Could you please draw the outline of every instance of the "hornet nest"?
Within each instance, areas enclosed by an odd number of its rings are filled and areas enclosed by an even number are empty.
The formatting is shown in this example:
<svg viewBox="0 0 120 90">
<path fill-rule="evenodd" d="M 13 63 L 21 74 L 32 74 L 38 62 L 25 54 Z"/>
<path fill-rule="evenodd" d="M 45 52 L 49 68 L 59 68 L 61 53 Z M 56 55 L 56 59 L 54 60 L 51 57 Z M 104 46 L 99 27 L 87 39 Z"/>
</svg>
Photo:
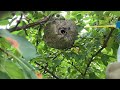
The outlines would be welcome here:
<svg viewBox="0 0 120 90">
<path fill-rule="evenodd" d="M 68 49 L 72 47 L 73 47 L 73 45 L 78 33 L 77 30 L 77 28 L 74 22 L 70 20 L 64 20 L 57 19 L 49 22 L 48 23 L 45 28 L 44 32 L 44 36 L 43 36 L 45 43 L 49 46 L 53 48 L 60 49 Z"/>
</svg>

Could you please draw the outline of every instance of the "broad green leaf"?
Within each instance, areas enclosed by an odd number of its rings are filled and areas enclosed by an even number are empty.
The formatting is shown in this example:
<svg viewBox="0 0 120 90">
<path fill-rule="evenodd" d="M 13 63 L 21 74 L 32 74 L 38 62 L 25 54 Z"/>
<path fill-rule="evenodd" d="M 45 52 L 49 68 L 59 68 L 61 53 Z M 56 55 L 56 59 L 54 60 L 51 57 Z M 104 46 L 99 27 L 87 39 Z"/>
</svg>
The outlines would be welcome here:
<svg viewBox="0 0 120 90">
<path fill-rule="evenodd" d="M 107 45 L 106 49 L 110 51 L 111 47 L 112 47 L 114 42 L 114 38 L 110 38 Z"/>
<path fill-rule="evenodd" d="M 89 75 L 90 78 L 93 79 L 97 79 L 97 77 L 94 72 L 91 72 Z"/>
<path fill-rule="evenodd" d="M 25 79 L 24 74 L 21 68 L 19 68 L 16 64 L 11 61 L 5 61 L 5 62 L 1 64 L 1 66 L 3 70 L 3 71 L 7 73 L 11 79 L 24 79 L 24 77 Z"/>
<path fill-rule="evenodd" d="M 9 75 L 7 73 L 0 71 L 0 79 L 10 79 Z"/>
<path fill-rule="evenodd" d="M 0 25 L 6 25 L 10 22 L 8 20 L 0 20 Z"/>
<path fill-rule="evenodd" d="M 71 75 L 75 75 L 77 72 L 78 71 L 74 70 L 71 72 Z"/>
<path fill-rule="evenodd" d="M 105 54 L 103 54 L 101 58 L 102 61 L 105 66 L 109 65 L 108 64 L 109 56 Z"/>
<path fill-rule="evenodd" d="M 15 35 L 10 34 L 7 30 L 0 30 L 0 36 L 4 37 L 5 39 L 11 43 L 13 47 L 17 49 L 26 60 L 29 60 L 34 58 L 38 56 L 36 53 L 36 49 L 35 49 L 34 45 L 33 45 L 26 39 L 22 37 Z"/>
<path fill-rule="evenodd" d="M 27 60 L 33 59 L 34 58 L 38 56 L 34 45 L 33 45 L 26 39 L 22 37 L 16 36 L 14 36 L 14 39 L 17 40 L 18 44 L 19 42 L 19 50 L 23 57 Z"/>
<path fill-rule="evenodd" d="M 69 73 L 71 72 L 71 68 L 69 66 L 67 70 L 68 70 L 68 74 Z"/>
<path fill-rule="evenodd" d="M 27 61 L 22 59 L 21 57 L 22 64 L 23 63 L 32 70 L 34 70 L 33 66 Z"/>
<path fill-rule="evenodd" d="M 119 44 L 114 42 L 113 45 L 112 49 L 113 51 L 113 56 L 116 56 L 117 55 L 117 51 L 119 46 Z"/>
<path fill-rule="evenodd" d="M 22 68 L 25 75 L 26 79 L 38 79 L 35 73 L 36 72 L 31 69 L 20 63 L 19 64 Z"/>
</svg>

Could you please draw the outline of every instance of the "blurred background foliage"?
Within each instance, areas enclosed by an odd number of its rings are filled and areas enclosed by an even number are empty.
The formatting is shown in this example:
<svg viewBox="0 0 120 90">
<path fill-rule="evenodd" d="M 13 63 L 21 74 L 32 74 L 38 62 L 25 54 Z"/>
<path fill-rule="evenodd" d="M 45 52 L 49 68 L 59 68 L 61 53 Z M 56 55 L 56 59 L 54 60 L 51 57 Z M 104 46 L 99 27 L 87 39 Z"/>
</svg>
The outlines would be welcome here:
<svg viewBox="0 0 120 90">
<path fill-rule="evenodd" d="M 17 37 L 11 38 L 15 40 L 18 40 L 20 46 L 19 49 L 21 50 L 21 53 L 14 47 L 4 38 L 0 38 L 0 78 L 23 79 L 27 78 L 30 79 L 31 77 L 34 78 L 34 76 L 29 76 L 32 74 L 30 71 L 26 71 L 20 64 L 16 62 L 17 57 L 18 58 L 29 65 L 34 68 L 35 72 L 39 72 L 39 76 L 37 73 L 36 75 L 41 78 L 41 74 L 43 79 L 105 79 L 105 73 L 106 67 L 109 63 L 114 62 L 116 61 L 117 57 L 117 50 L 119 45 L 120 39 L 119 29 L 113 28 L 84 28 L 84 26 L 93 26 L 97 25 L 98 26 L 111 25 L 115 25 L 119 17 L 120 13 L 120 11 L 23 11 L 12 11 L 1 12 L 0 19 L 0 29 L 8 29 L 8 31 L 16 26 L 16 22 L 20 21 L 14 31 L 11 30 L 11 35 L 14 35 L 19 36 L 23 38 L 26 38 L 26 40 L 19 38 L 17 39 Z M 46 17 L 51 15 L 60 15 L 66 19 L 70 19 L 74 21 L 77 25 L 78 35 L 73 47 L 71 49 L 65 50 L 61 50 L 52 48 L 46 45 L 43 39 L 44 32 L 44 28 L 47 22 L 32 26 L 29 28 L 17 30 L 17 27 L 22 27 L 31 23 L 35 23 L 36 21 L 40 21 L 44 19 Z M 32 48 L 31 52 L 27 49 L 24 49 L 24 47 L 28 47 Z M 10 54 L 8 52 L 12 53 L 12 55 L 8 55 Z M 20 19 L 20 18 L 22 14 L 22 19 Z M 37 52 L 37 55 L 33 54 Z"/>
</svg>

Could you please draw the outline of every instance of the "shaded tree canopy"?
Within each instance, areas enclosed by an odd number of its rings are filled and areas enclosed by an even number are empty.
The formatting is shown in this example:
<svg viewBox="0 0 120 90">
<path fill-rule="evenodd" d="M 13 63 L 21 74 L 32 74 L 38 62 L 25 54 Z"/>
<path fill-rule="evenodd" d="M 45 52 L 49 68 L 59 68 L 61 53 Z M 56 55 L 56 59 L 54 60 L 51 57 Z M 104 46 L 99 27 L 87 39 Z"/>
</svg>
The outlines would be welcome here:
<svg viewBox="0 0 120 90">
<path fill-rule="evenodd" d="M 119 18 L 120 12 L 118 11 L 23 11 L 25 12 L 19 11 L 8 11 L 4 12 L 0 12 L 0 79 L 42 79 L 40 78 L 47 79 L 105 79 L 105 73 L 107 65 L 111 63 L 112 62 L 116 62 L 117 60 L 117 50 L 119 46 L 120 41 L 120 33 L 119 35 L 120 30 L 112 26 L 114 26 L 118 20 Z M 70 48 L 63 49 L 59 49 L 51 47 L 45 43 L 44 38 L 44 33 L 46 25 L 53 20 L 53 16 L 55 20 L 56 19 L 65 20 L 70 20 L 74 22 L 76 26 L 78 34 L 75 34 L 77 38 L 75 39 L 74 44 L 71 38 L 66 40 L 71 40 L 73 46 Z M 63 41 L 59 43 L 59 39 L 57 45 L 63 44 L 64 41 Z M 47 31 L 51 27 L 47 27 Z M 49 34 L 45 37 L 49 38 Z M 107 28 L 107 25 L 111 26 Z M 95 27 L 89 27 L 91 26 L 97 26 Z M 51 35 L 55 38 L 53 34 L 51 34 Z M 101 27 L 96 27 L 98 26 L 103 26 Z"/>
</svg>

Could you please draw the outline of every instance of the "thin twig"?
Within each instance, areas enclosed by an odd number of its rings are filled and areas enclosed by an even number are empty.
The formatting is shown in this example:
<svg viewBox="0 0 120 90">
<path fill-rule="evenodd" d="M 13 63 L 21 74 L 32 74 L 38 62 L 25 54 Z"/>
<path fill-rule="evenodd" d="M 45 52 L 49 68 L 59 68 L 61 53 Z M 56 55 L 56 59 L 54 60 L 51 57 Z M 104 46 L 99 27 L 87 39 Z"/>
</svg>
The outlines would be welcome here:
<svg viewBox="0 0 120 90">
<path fill-rule="evenodd" d="M 40 30 L 43 28 L 41 24 L 40 25 L 40 26 L 38 30 L 38 33 L 36 35 L 36 47 L 37 47 L 39 43 L 39 40 L 40 36 L 39 38 L 40 34 Z"/>
<path fill-rule="evenodd" d="M 83 74 L 73 63 L 67 62 L 71 65 L 83 76 Z"/>
<path fill-rule="evenodd" d="M 21 12 L 21 17 L 20 18 L 17 22 L 16 27 L 15 25 L 14 29 L 15 31 L 18 25 L 19 25 L 23 15 Z"/>
<path fill-rule="evenodd" d="M 87 71 L 90 66 L 90 65 L 94 59 L 93 58 L 99 54 L 103 49 L 107 47 L 107 44 L 112 34 L 115 29 L 116 28 L 112 28 L 108 36 L 104 42 L 102 46 L 96 53 L 91 56 L 93 57 L 90 58 L 86 68 L 84 73 L 83 76 L 85 76 Z"/>
<path fill-rule="evenodd" d="M 44 70 L 51 74 L 54 78 L 59 79 L 59 77 L 58 77 L 54 74 L 52 73 L 54 72 L 52 72 L 46 68 L 42 66 L 41 66 Z"/>
<path fill-rule="evenodd" d="M 63 52 L 58 53 L 55 57 L 54 56 L 52 60 L 54 60 Z"/>
<path fill-rule="evenodd" d="M 41 66 L 41 68 L 45 70 L 47 72 L 51 74 L 54 78 L 59 79 L 59 77 L 57 76 L 49 70 L 48 71 L 47 67 Z M 37 62 L 34 62 L 39 66 L 41 65 Z"/>
</svg>

